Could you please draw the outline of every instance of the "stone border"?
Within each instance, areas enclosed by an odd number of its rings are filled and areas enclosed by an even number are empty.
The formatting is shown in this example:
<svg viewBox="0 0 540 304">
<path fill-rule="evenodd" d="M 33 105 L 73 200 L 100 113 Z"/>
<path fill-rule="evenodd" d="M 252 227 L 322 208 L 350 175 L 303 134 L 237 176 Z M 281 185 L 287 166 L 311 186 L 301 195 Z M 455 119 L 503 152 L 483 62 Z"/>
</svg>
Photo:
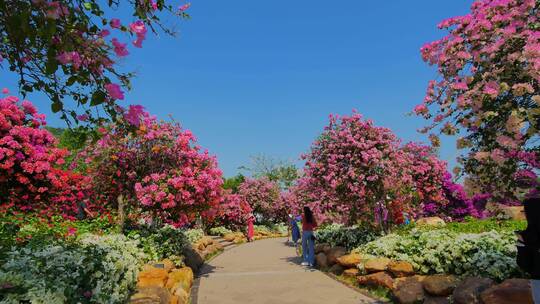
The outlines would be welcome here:
<svg viewBox="0 0 540 304">
<path fill-rule="evenodd" d="M 319 269 L 315 269 L 318 271 L 324 274 L 332 279 L 337 282 L 371 299 L 377 301 L 376 304 L 382 304 L 393 303 L 391 302 L 386 302 L 379 298 L 378 298 L 362 289 L 356 286 L 348 284 L 338 279 L 338 276 L 329 272 L 326 272 Z"/>
</svg>

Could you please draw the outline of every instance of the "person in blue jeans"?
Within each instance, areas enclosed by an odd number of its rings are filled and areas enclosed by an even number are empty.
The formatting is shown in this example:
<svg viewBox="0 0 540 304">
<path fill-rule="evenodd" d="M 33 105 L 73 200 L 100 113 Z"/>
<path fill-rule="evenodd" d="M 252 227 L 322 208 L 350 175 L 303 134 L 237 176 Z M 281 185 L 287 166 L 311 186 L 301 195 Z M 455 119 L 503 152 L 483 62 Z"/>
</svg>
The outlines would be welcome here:
<svg viewBox="0 0 540 304">
<path fill-rule="evenodd" d="M 315 220 L 312 212 L 309 207 L 305 206 L 303 211 L 304 211 L 302 218 L 302 241 L 303 257 L 303 261 L 301 265 L 313 267 L 315 263 L 315 251 L 314 253 L 315 242 L 314 229 L 318 226 Z"/>
</svg>

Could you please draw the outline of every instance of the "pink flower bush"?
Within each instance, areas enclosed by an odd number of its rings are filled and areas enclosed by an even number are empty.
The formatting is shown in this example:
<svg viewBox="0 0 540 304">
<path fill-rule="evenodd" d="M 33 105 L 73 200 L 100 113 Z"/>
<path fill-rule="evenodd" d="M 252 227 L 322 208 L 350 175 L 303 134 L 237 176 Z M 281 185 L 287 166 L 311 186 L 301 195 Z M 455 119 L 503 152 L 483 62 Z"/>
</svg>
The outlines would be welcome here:
<svg viewBox="0 0 540 304">
<path fill-rule="evenodd" d="M 234 194 L 227 189 L 223 196 L 222 201 L 218 207 L 216 216 L 212 220 L 211 224 L 214 226 L 224 226 L 230 229 L 235 230 L 239 230 L 244 228 L 246 224 L 248 219 L 251 215 L 253 210 L 249 204 L 244 197 L 238 194 Z"/>
<path fill-rule="evenodd" d="M 239 187 L 238 194 L 249 203 L 255 214 L 260 216 L 263 220 L 272 221 L 282 217 L 283 213 L 280 209 L 279 200 L 280 191 L 277 183 L 270 181 L 267 177 L 262 177 L 257 179 L 247 178 Z"/>
<path fill-rule="evenodd" d="M 460 158 L 464 171 L 477 177 L 481 187 L 487 192 L 494 194 L 494 199 L 504 200 L 516 198 L 518 188 L 523 185 L 516 178 L 515 173 L 521 170 L 538 171 L 538 126 L 540 98 L 540 32 L 537 25 L 540 21 L 540 2 L 533 0 L 476 0 L 472 5 L 470 14 L 445 20 L 438 27 L 448 31 L 448 35 L 439 40 L 424 45 L 421 50 L 423 58 L 426 62 L 437 67 L 442 80 L 429 82 L 426 96 L 423 103 L 413 111 L 429 120 L 433 119 L 433 123 L 421 131 L 426 132 L 440 127 L 442 133 L 452 135 L 464 131 L 467 135 L 461 138 L 458 147 L 468 151 Z M 522 152 L 527 154 L 527 160 L 519 156 Z M 537 187 L 538 183 L 529 183 L 530 187 Z M 529 176 L 534 182 L 537 177 Z"/>
<path fill-rule="evenodd" d="M 312 146 L 309 154 L 303 156 L 306 161 L 305 173 L 290 190 L 282 195 L 283 204 L 294 213 L 300 213 L 303 206 L 310 206 L 319 219 L 352 224 L 360 221 L 377 223 L 384 227 L 402 223 L 404 219 L 404 213 L 413 218 L 423 215 L 426 204 L 434 204 L 438 207 L 448 205 L 447 174 L 446 163 L 438 159 L 433 148 L 412 142 L 402 146 L 400 141 L 389 129 L 375 126 L 371 120 L 363 120 L 361 115 L 355 112 L 349 116 L 330 116 L 330 123 Z"/>
<path fill-rule="evenodd" d="M 172 224 L 183 225 L 193 221 L 197 214 L 212 214 L 204 211 L 218 208 L 222 198 L 222 174 L 217 165 L 216 159 L 196 145 L 195 136 L 188 130 L 183 130 L 178 124 L 160 121 L 142 111 L 142 107 L 133 106 L 124 117 L 129 121 L 121 119 L 119 123 L 101 129 L 103 137 L 79 155 L 88 164 L 88 174 L 92 177 L 94 190 L 101 195 L 104 202 L 112 207 L 116 204 L 117 198 L 120 194 L 131 210 L 157 216 Z"/>
<path fill-rule="evenodd" d="M 87 201 L 89 196 L 88 178 L 70 171 L 64 170 L 58 167 L 64 164 L 64 157 L 68 154 L 67 150 L 55 148 L 56 140 L 53 135 L 42 127 L 46 124 L 44 115 L 38 113 L 33 104 L 25 100 L 21 104 L 16 96 L 8 96 L 0 99 L 0 211 L 5 212 L 37 212 L 45 216 L 49 216 L 53 214 L 61 214 L 69 218 L 76 214 L 78 202 Z M 88 201 L 87 206 L 93 210 L 94 206 Z"/>
</svg>

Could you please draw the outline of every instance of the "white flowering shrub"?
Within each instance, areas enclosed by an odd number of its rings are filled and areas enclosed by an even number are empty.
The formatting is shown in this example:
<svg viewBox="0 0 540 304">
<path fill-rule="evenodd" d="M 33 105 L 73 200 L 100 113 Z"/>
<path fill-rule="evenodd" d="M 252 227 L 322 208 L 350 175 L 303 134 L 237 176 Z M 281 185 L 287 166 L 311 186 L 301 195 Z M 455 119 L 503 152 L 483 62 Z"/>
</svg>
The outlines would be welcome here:
<svg viewBox="0 0 540 304">
<path fill-rule="evenodd" d="M 512 231 L 492 231 L 480 233 L 459 233 L 444 229 L 438 229 L 425 231 L 413 230 L 409 233 L 401 235 L 395 234 L 390 234 L 356 248 L 355 252 L 410 262 L 418 273 L 422 274 L 443 273 L 467 276 L 482 276 L 498 280 L 502 280 L 519 274 L 519 269 L 516 263 L 516 240 Z"/>
<path fill-rule="evenodd" d="M 223 236 L 227 234 L 233 233 L 233 231 L 225 227 L 221 226 L 217 227 L 214 227 L 209 229 L 209 234 L 213 236 Z"/>
<path fill-rule="evenodd" d="M 341 246 L 351 250 L 359 246 L 375 239 L 381 235 L 372 229 L 373 228 L 367 227 L 355 226 L 347 227 L 340 224 L 331 224 L 316 230 L 315 235 L 318 243 L 325 243 L 334 246 Z"/>
<path fill-rule="evenodd" d="M 45 303 L 49 304 L 62 303 L 124 303 L 128 298 L 130 292 L 135 286 L 139 268 L 147 258 L 141 249 L 137 248 L 137 241 L 128 240 L 124 235 L 114 234 L 102 236 L 88 234 L 84 234 L 78 240 L 39 247 L 15 247 L 8 252 L 4 264 L 0 266 L 0 303 Z"/>
<path fill-rule="evenodd" d="M 195 243 L 199 240 L 204 236 L 204 231 L 201 229 L 187 229 L 189 230 L 185 230 L 184 233 L 188 240 L 191 244 Z"/>
</svg>

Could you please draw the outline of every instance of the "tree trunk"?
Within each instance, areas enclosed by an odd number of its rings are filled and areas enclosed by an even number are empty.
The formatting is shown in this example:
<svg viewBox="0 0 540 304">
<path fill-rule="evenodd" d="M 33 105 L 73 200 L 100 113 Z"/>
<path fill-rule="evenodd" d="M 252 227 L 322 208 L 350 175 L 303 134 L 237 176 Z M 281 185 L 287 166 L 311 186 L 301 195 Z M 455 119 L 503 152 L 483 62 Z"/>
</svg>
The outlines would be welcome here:
<svg viewBox="0 0 540 304">
<path fill-rule="evenodd" d="M 117 197 L 118 209 L 118 225 L 120 228 L 121 232 L 123 232 L 124 228 L 125 218 L 124 203 L 124 199 L 123 194 L 121 194 Z"/>
</svg>

